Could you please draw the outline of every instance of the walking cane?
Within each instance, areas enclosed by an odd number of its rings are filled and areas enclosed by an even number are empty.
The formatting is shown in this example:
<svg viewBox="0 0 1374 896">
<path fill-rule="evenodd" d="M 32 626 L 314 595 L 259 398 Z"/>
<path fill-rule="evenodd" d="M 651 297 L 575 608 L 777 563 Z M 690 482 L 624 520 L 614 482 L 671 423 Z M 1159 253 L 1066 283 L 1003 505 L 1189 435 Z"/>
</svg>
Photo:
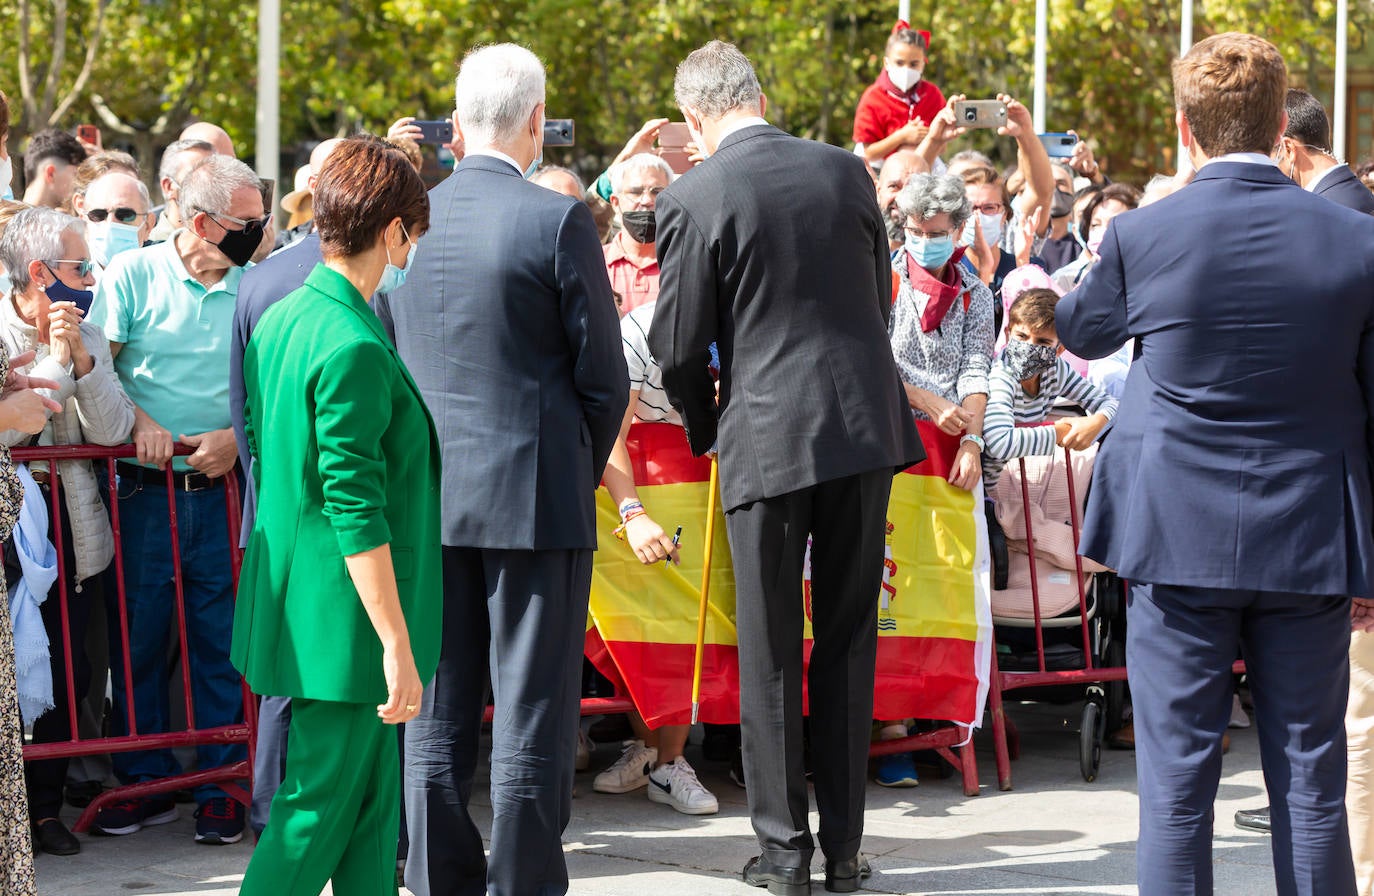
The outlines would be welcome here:
<svg viewBox="0 0 1374 896">
<path fill-rule="evenodd" d="M 696 724 L 698 720 L 706 625 L 709 597 L 711 564 L 717 497 L 718 471 L 718 460 L 716 455 L 712 454 L 711 461 L 701 588 L 693 670 L 691 724 Z"/>
</svg>

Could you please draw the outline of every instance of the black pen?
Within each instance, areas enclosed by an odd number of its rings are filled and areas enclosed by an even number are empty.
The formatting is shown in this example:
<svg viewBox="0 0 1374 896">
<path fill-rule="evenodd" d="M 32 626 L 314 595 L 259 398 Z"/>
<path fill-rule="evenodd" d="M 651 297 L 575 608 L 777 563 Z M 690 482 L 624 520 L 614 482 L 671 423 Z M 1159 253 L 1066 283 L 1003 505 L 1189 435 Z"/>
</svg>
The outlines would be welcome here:
<svg viewBox="0 0 1374 896">
<path fill-rule="evenodd" d="M 675 548 L 679 545 L 680 538 L 682 531 L 682 527 L 678 526 L 672 539 L 672 543 Z M 671 567 L 672 563 L 672 559 L 671 554 L 665 558 L 665 566 Z"/>
</svg>

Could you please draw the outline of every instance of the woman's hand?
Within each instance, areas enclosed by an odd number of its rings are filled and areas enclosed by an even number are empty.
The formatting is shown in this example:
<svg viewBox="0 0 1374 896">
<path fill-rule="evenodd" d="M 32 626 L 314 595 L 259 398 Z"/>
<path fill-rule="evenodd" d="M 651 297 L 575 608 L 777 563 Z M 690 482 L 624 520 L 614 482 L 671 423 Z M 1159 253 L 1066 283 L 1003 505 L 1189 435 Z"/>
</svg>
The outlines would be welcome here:
<svg viewBox="0 0 1374 896">
<path fill-rule="evenodd" d="M 19 390 L 6 394 L 0 401 L 0 419 L 5 419 L 4 428 L 13 429 L 32 434 L 41 432 L 46 424 L 49 411 L 58 412 L 60 408 L 57 403 L 32 390 Z"/>
<path fill-rule="evenodd" d="M 408 644 L 385 647 L 383 654 L 383 670 L 388 692 L 388 701 L 378 707 L 378 714 L 385 724 L 401 724 L 414 719 L 419 713 L 423 691 L 423 685 L 420 680 L 413 656 Z"/>
<path fill-rule="evenodd" d="M 670 558 L 676 566 L 679 562 L 679 552 L 671 537 L 648 514 L 642 514 L 629 520 L 626 524 L 626 540 L 640 561 L 647 566 Z"/>
<path fill-rule="evenodd" d="M 60 390 L 59 384 L 49 379 L 29 376 L 19 372 L 19 369 L 28 365 L 34 361 L 36 355 L 35 351 L 31 350 L 15 356 L 9 359 L 9 369 L 3 385 L 3 393 L 7 394 L 14 391 L 39 389 Z M 55 412 L 61 410 L 61 406 L 53 402 L 53 408 Z"/>
<path fill-rule="evenodd" d="M 971 491 L 978 482 L 981 476 L 981 452 L 975 443 L 971 441 L 966 441 L 961 443 L 948 478 L 949 483 L 962 489 Z"/>
<path fill-rule="evenodd" d="M 72 365 L 74 375 L 78 378 L 90 372 L 93 367 L 93 360 L 81 337 L 79 326 L 84 315 L 73 302 L 63 302 L 51 303 L 48 318 L 48 336 L 52 355 L 57 362 L 63 366 Z"/>
<path fill-rule="evenodd" d="M 959 126 L 954 110 L 955 104 L 966 99 L 965 95 L 957 94 L 949 97 L 945 107 L 938 112 L 933 118 L 923 143 L 928 143 L 934 150 L 935 155 L 942 153 L 946 145 L 966 132 L 966 128 Z"/>
<path fill-rule="evenodd" d="M 1000 258 L 995 246 L 989 244 L 984 237 L 981 227 L 981 221 L 978 215 L 974 214 L 971 219 L 974 224 L 974 240 L 969 250 L 973 257 L 981 280 L 986 285 L 990 285 L 995 277 Z"/>
<path fill-rule="evenodd" d="M 1102 179 L 1100 168 L 1088 143 L 1080 138 L 1075 144 L 1069 162 L 1071 169 L 1076 173 L 1088 178 L 1095 183 L 1100 183 Z M 1078 137 L 1077 133 L 1071 130 L 1068 133 Z"/>
<path fill-rule="evenodd" d="M 996 98 L 1007 106 L 1007 124 L 997 129 L 1000 135 L 1016 137 L 1034 134 L 1033 118 L 1029 109 L 1009 95 L 1005 94 L 998 94 Z"/>
<path fill-rule="evenodd" d="M 1017 267 L 1023 267 L 1030 263 L 1033 244 L 1040 230 L 1040 224 L 1043 207 L 1037 206 L 1031 215 L 1023 217 L 1021 221 L 1021 240 L 1016 253 Z"/>
<path fill-rule="evenodd" d="M 972 415 L 963 407 L 938 396 L 931 395 L 930 399 L 924 411 L 943 433 L 958 436 L 965 432 L 972 419 Z"/>
</svg>

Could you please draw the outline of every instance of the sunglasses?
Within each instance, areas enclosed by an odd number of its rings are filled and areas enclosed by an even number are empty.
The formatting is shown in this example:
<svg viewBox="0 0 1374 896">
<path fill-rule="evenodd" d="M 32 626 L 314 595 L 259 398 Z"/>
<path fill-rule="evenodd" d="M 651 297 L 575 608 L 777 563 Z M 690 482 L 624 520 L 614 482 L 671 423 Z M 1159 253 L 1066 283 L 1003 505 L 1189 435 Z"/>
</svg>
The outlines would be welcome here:
<svg viewBox="0 0 1374 896">
<path fill-rule="evenodd" d="M 93 223 L 101 223 L 111 216 L 118 222 L 125 224 L 132 224 L 140 218 L 143 214 L 130 207 L 120 207 L 112 209 L 97 208 L 86 210 L 86 218 Z"/>
<path fill-rule="evenodd" d="M 69 263 L 77 266 L 76 271 L 79 277 L 83 278 L 90 274 L 94 268 L 95 263 L 89 259 L 53 259 L 44 263 L 50 266 L 54 264 L 62 264 Z M 54 272 L 53 277 L 57 276 Z M 51 273 L 51 267 L 49 269 Z"/>
</svg>

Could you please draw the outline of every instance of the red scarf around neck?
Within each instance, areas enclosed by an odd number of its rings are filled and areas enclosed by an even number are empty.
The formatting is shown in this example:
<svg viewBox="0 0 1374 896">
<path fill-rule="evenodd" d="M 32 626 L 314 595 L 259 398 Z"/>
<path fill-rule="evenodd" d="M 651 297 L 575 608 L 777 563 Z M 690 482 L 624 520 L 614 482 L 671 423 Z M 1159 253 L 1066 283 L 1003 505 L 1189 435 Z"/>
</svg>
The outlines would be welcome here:
<svg viewBox="0 0 1374 896">
<path fill-rule="evenodd" d="M 913 107 L 917 104 L 918 100 L 917 94 L 925 80 L 918 81 L 909 91 L 902 91 L 893 83 L 884 67 L 876 81 L 877 86 L 886 92 L 895 99 L 902 101 Z"/>
<path fill-rule="evenodd" d="M 929 296 L 921 317 L 921 331 L 928 333 L 938 328 L 955 301 L 963 292 L 963 280 L 959 265 L 966 247 L 958 247 L 945 266 L 944 279 L 938 279 L 915 262 L 909 253 L 905 253 L 908 279 L 913 289 Z"/>
</svg>

